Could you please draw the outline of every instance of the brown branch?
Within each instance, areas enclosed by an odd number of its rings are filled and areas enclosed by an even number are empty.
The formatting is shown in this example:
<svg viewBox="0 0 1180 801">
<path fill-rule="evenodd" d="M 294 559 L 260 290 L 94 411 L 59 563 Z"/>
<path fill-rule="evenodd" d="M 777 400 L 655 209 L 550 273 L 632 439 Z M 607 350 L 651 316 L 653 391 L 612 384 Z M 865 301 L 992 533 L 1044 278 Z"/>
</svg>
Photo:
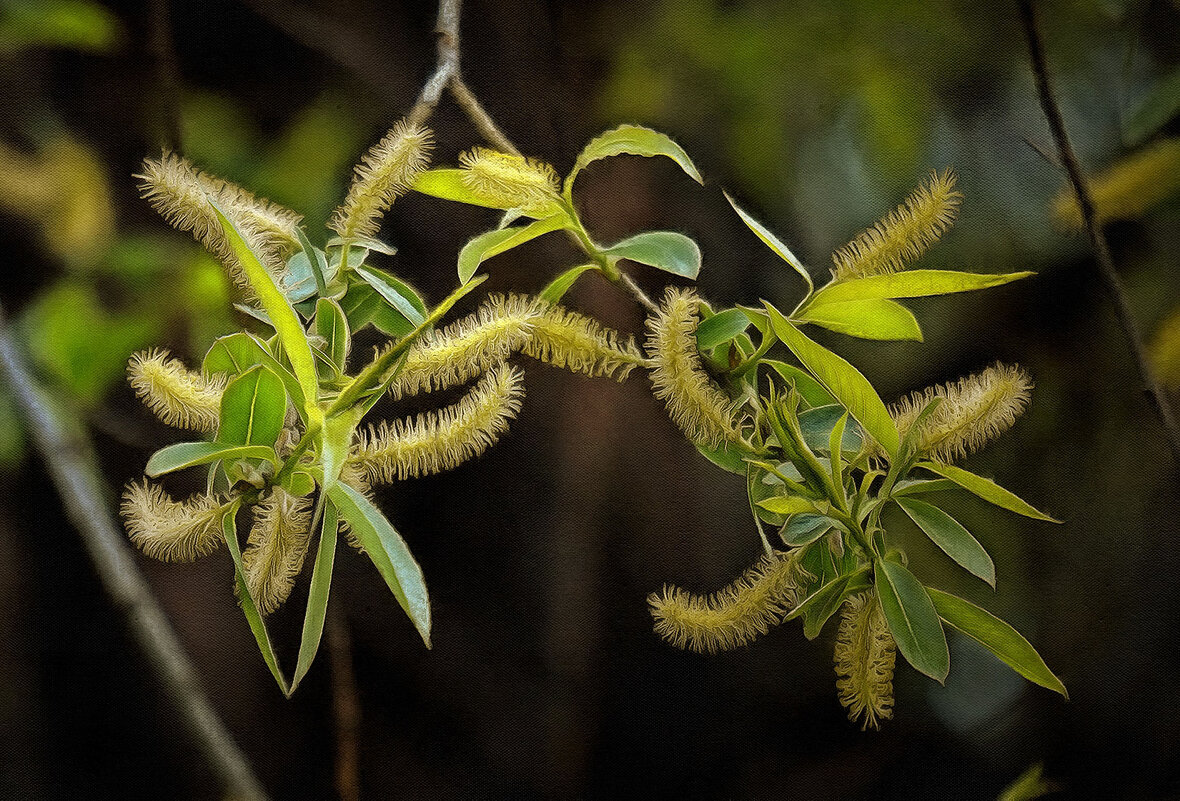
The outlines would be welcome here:
<svg viewBox="0 0 1180 801">
<path fill-rule="evenodd" d="M 334 716 L 336 728 L 336 788 L 341 801 L 360 801 L 359 765 L 359 734 L 361 709 L 353 666 L 351 644 L 347 621 L 336 599 L 332 598 L 328 605 L 327 631 L 331 668 Z"/>
<path fill-rule="evenodd" d="M 1180 429 L 1170 404 L 1151 368 L 1140 329 L 1132 311 L 1121 279 L 1115 268 L 1109 246 L 1097 217 L 1088 184 L 1071 144 L 1063 118 L 1049 79 L 1043 44 L 1032 0 L 1016 0 L 1028 43 L 1032 67 L 1042 108 L 1049 123 L 1060 158 L 1069 176 L 1094 253 L 1098 271 L 1113 304 L 1118 321 L 1123 330 L 1142 381 L 1162 424 L 1176 463 L 1180 466 Z"/>
<path fill-rule="evenodd" d="M 107 501 L 109 489 L 101 480 L 91 444 L 79 420 L 36 383 L 25 364 L 0 307 L 0 373 L 4 373 L 60 496 L 67 515 L 81 536 L 108 597 L 148 659 L 165 694 L 175 707 L 228 797 L 252 801 L 263 801 L 267 796 L 251 768 L 211 704 L 192 665 L 136 562 L 125 538 L 111 519 Z"/>
</svg>

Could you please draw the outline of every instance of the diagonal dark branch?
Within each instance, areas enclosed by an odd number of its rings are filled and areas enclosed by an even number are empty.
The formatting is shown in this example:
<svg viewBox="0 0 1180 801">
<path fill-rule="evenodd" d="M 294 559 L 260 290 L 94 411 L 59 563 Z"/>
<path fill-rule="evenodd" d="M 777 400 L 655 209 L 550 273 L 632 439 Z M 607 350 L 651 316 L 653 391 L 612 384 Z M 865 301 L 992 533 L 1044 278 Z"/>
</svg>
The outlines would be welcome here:
<svg viewBox="0 0 1180 801">
<path fill-rule="evenodd" d="M 111 518 L 105 500 L 109 491 L 99 476 L 92 447 L 79 420 L 34 382 L 0 309 L 0 371 L 15 396 L 60 495 L 67 515 L 81 536 L 107 594 L 152 665 L 164 691 L 181 716 L 228 797 L 248 801 L 264 801 L 267 796 L 251 768 L 211 704 L 188 657 L 135 562 L 129 546 Z"/>
<path fill-rule="evenodd" d="M 1043 44 L 1032 0 L 1016 0 L 1028 42 L 1031 61 L 1041 105 L 1049 123 L 1061 161 L 1066 170 L 1077 200 L 1083 221 L 1093 248 L 1099 273 L 1114 306 L 1116 315 L 1126 337 L 1142 381 L 1160 419 L 1177 465 L 1180 466 L 1180 429 L 1170 404 L 1152 370 L 1138 324 L 1130 307 L 1122 281 L 1115 268 L 1108 244 L 1096 214 L 1089 186 L 1070 141 L 1063 118 L 1049 79 Z"/>
</svg>

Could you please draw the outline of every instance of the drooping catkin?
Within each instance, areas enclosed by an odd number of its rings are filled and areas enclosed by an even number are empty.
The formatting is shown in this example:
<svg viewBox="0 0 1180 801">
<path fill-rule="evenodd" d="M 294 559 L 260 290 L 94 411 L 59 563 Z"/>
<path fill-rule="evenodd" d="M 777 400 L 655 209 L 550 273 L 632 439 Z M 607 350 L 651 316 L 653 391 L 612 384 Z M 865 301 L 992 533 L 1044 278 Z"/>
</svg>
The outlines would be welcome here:
<svg viewBox="0 0 1180 801">
<path fill-rule="evenodd" d="M 331 226 L 343 239 L 351 239 L 358 236 L 372 237 L 378 232 L 382 215 L 390 208 L 396 198 L 408 191 L 420 173 L 426 169 L 433 144 L 432 132 L 427 128 L 401 121 L 390 130 L 385 137 L 367 152 L 355 169 L 355 177 L 344 202 L 334 213 Z"/>
<path fill-rule="evenodd" d="M 695 335 L 698 322 L 699 298 L 693 290 L 670 288 L 658 313 L 646 321 L 650 332 L 647 342 L 647 350 L 654 364 L 650 374 L 656 397 L 664 401 L 671 418 L 692 441 L 716 447 L 727 441 L 740 441 L 741 434 L 734 420 L 734 405 L 725 393 L 711 381 L 702 366 Z"/>
<path fill-rule="evenodd" d="M 286 600 L 301 569 L 307 552 L 310 539 L 311 499 L 307 497 L 296 498 L 277 486 L 253 508 L 254 519 L 243 555 L 243 571 L 247 585 L 260 613 L 264 615 L 271 613 Z"/>
<path fill-rule="evenodd" d="M 531 336 L 525 342 L 522 350 L 526 355 L 554 366 L 594 377 L 601 376 L 610 377 L 622 382 L 635 367 L 647 364 L 631 337 L 624 338 L 615 331 L 605 327 L 592 318 L 570 311 L 558 305 L 548 305 L 531 323 Z M 508 302 L 513 302 L 513 296 L 509 296 Z"/>
<path fill-rule="evenodd" d="M 956 175 L 949 169 L 940 174 L 935 172 L 897 208 L 870 228 L 862 232 L 850 242 L 833 253 L 833 277 L 838 280 L 891 273 L 900 270 L 927 251 L 954 222 L 962 196 L 955 188 Z"/>
<path fill-rule="evenodd" d="M 362 434 L 348 459 L 364 470 L 368 480 L 374 484 L 390 483 L 397 480 L 434 474 L 454 467 L 480 455 L 498 439 L 518 412 L 523 394 L 523 372 L 504 363 L 495 366 L 455 405 L 394 423 L 382 422 Z"/>
<path fill-rule="evenodd" d="M 656 633 L 673 645 L 700 653 L 730 650 L 748 643 L 782 621 L 783 616 L 798 603 L 801 586 L 811 577 L 799 564 L 799 550 L 766 555 L 729 586 L 708 596 L 694 595 L 675 587 L 665 587 L 662 594 L 652 593 L 648 599 Z"/>
<path fill-rule="evenodd" d="M 541 212 L 552 206 L 559 200 L 558 177 L 552 166 L 540 161 L 481 147 L 477 147 L 460 155 L 460 163 L 463 168 L 462 183 L 482 199 L 502 208 L 516 208 L 526 212 Z"/>
<path fill-rule="evenodd" d="M 214 551 L 223 540 L 222 519 L 227 507 L 219 500 L 209 495 L 199 495 L 185 501 L 177 501 L 168 496 L 160 486 L 146 482 L 127 485 L 122 498 L 121 513 L 132 542 L 148 556 L 164 561 L 188 562 Z"/>
<path fill-rule="evenodd" d="M 896 655 L 896 646 L 883 614 L 875 590 L 850 597 L 842 607 L 841 618 L 837 631 L 834 658 L 839 700 L 848 711 L 849 720 L 855 721 L 863 715 L 863 727 L 879 728 L 879 720 L 891 718 L 894 701 L 892 682 Z"/>
<path fill-rule="evenodd" d="M 919 425 L 918 452 L 947 463 L 978 450 L 1010 428 L 1029 403 L 1032 387 L 1030 376 L 1022 368 L 998 363 L 976 374 L 962 378 L 955 382 L 928 388 L 900 401 L 889 410 L 903 437 L 926 405 L 934 398 L 941 398 L 943 402 Z"/>
<path fill-rule="evenodd" d="M 200 373 L 188 370 L 178 359 L 172 358 L 166 349 L 154 349 L 133 354 L 128 363 L 129 383 L 140 398 L 163 422 L 176 427 L 207 433 L 216 431 L 219 419 L 221 399 L 225 384 L 223 375 L 207 378 Z"/>
</svg>

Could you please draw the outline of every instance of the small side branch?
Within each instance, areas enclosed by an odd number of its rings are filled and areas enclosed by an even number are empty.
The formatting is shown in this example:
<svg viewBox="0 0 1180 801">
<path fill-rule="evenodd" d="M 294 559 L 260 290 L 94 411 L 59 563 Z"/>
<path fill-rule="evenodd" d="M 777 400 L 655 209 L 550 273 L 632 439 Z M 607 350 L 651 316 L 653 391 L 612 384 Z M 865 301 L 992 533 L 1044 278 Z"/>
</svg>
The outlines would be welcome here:
<svg viewBox="0 0 1180 801">
<path fill-rule="evenodd" d="M 1028 42 L 1030 57 L 1041 105 L 1050 126 L 1060 159 L 1065 168 L 1076 197 L 1084 224 L 1093 248 L 1099 273 L 1114 305 L 1116 314 L 1132 352 L 1140 376 L 1163 427 L 1177 465 L 1180 466 L 1180 429 L 1171 406 L 1152 370 L 1143 342 L 1141 331 L 1130 307 L 1122 281 L 1115 268 L 1107 241 L 1096 215 L 1089 187 L 1071 143 L 1061 112 L 1049 79 L 1043 44 L 1032 0 L 1016 0 Z"/>
</svg>

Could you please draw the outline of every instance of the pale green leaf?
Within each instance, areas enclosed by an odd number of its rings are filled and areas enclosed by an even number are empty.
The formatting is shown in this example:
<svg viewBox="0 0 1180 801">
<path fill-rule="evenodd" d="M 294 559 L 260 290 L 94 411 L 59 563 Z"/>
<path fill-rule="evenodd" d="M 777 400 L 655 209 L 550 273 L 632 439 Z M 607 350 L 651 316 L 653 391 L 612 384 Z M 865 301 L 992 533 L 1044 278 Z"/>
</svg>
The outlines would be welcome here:
<svg viewBox="0 0 1180 801">
<path fill-rule="evenodd" d="M 599 135 L 589 142 L 577 158 L 574 167 L 565 180 L 564 191 L 567 199 L 571 196 L 574 183 L 581 170 L 594 161 L 622 154 L 636 155 L 645 157 L 664 156 L 672 159 L 696 182 L 703 185 L 703 178 L 685 151 L 666 135 L 644 127 L 633 125 L 623 125 Z"/>
<path fill-rule="evenodd" d="M 807 306 L 859 300 L 923 297 L 978 290 L 998 286 L 1034 275 L 1028 271 L 1004 274 L 984 274 L 955 271 L 916 269 L 881 275 L 876 275 L 833 282 L 822 288 L 813 295 Z"/>
<path fill-rule="evenodd" d="M 846 335 L 873 340 L 899 340 L 922 341 L 923 337 L 920 326 L 912 312 L 902 305 L 888 299 L 863 299 L 810 305 L 796 315 L 796 321 L 814 324 Z"/>
<path fill-rule="evenodd" d="M 588 271 L 600 269 L 597 264 L 590 263 L 577 266 L 567 270 L 551 281 L 539 295 L 540 299 L 550 303 L 558 303 L 564 295 L 573 285 L 582 274 Z"/>
<path fill-rule="evenodd" d="M 490 208 L 505 209 L 509 207 L 492 202 L 467 188 L 462 179 L 465 170 L 457 168 L 439 168 L 425 171 L 419 174 L 412 187 L 413 191 L 447 200 Z"/>
<path fill-rule="evenodd" d="M 815 507 L 812 501 L 801 497 L 789 496 L 775 496 L 757 501 L 757 506 L 776 514 L 787 515 L 814 512 Z"/>
<path fill-rule="evenodd" d="M 229 444 L 221 442 L 178 442 L 177 443 L 161 449 L 154 453 L 145 467 L 145 474 L 152 478 L 189 467 L 225 460 L 248 459 L 263 459 L 273 462 L 276 457 L 272 446 Z"/>
<path fill-rule="evenodd" d="M 547 233 L 564 228 L 569 222 L 568 216 L 563 212 L 545 218 L 533 221 L 530 225 L 489 231 L 475 237 L 465 244 L 458 257 L 458 273 L 461 284 L 466 284 L 473 276 L 482 262 Z"/>
<path fill-rule="evenodd" d="M 1061 522 L 1039 511 L 1013 493 L 988 479 L 955 466 L 928 461 L 922 462 L 917 466 L 942 476 L 992 504 L 1027 517 L 1048 522 L 1060 523 Z"/>
</svg>

